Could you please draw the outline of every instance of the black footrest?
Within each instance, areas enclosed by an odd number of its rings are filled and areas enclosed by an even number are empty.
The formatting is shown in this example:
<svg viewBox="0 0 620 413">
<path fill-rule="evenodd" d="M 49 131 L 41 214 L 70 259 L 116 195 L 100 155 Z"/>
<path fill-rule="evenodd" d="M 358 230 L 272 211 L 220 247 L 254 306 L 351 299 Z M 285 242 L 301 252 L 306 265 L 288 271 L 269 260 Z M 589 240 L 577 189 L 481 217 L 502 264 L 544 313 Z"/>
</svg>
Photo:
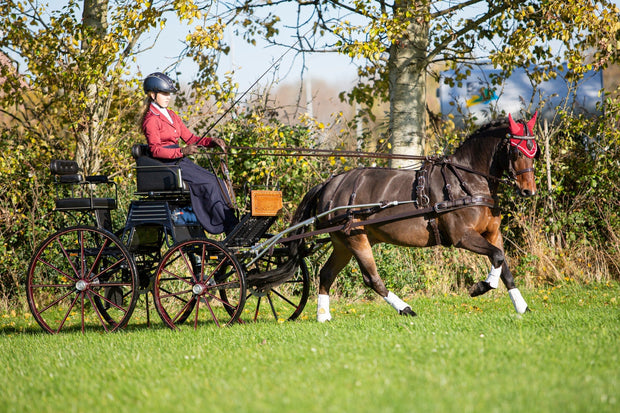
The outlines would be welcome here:
<svg viewBox="0 0 620 413">
<path fill-rule="evenodd" d="M 264 235 L 275 221 L 277 217 L 273 216 L 253 216 L 250 214 L 246 214 L 232 231 L 226 238 L 223 243 L 225 246 L 232 247 L 253 246 Z"/>
</svg>

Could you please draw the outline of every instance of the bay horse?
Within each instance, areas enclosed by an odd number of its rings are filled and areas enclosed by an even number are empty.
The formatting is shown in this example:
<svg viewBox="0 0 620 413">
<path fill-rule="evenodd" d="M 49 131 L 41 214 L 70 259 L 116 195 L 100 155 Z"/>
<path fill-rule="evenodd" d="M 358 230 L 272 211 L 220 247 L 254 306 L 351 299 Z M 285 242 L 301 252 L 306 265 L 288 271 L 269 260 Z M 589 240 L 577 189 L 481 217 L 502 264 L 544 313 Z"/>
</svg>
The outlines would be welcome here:
<svg viewBox="0 0 620 413">
<path fill-rule="evenodd" d="M 528 308 L 505 261 L 502 236 L 500 229 L 501 219 L 496 197 L 500 182 L 515 183 L 520 195 L 528 197 L 536 194 L 534 162 L 539 152 L 533 131 L 537 113 L 528 121 L 514 121 L 512 117 L 488 123 L 467 137 L 451 156 L 427 158 L 419 171 L 385 168 L 359 168 L 335 176 L 311 189 L 304 197 L 293 218 L 293 223 L 316 216 L 316 229 L 327 228 L 333 248 L 330 256 L 320 271 L 317 317 L 318 322 L 331 320 L 329 305 L 329 291 L 336 277 L 354 256 L 358 264 L 365 284 L 386 300 L 401 315 L 416 316 L 411 306 L 387 289 L 377 270 L 371 247 L 379 242 L 412 247 L 453 246 L 487 256 L 492 264 L 487 278 L 470 287 L 469 292 L 472 297 L 480 295 L 498 287 L 499 279 L 504 283 L 517 313 L 524 313 Z M 303 243 L 302 239 L 292 251 L 296 250 Z"/>
</svg>

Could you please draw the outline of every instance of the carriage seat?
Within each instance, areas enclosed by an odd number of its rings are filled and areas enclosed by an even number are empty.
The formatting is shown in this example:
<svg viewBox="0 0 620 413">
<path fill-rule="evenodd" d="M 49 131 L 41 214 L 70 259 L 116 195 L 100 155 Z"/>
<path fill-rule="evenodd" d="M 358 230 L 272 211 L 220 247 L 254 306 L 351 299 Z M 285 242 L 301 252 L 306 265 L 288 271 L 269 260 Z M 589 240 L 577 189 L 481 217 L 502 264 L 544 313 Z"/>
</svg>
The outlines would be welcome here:
<svg viewBox="0 0 620 413">
<path fill-rule="evenodd" d="M 177 196 L 181 195 L 185 196 L 189 196 L 189 190 L 182 179 L 181 170 L 179 166 L 166 164 L 152 157 L 147 144 L 135 144 L 132 148 L 132 155 L 136 162 L 137 188 L 136 195 L 154 197 Z"/>
<path fill-rule="evenodd" d="M 108 180 L 108 176 L 102 175 L 84 176 L 80 173 L 80 169 L 76 161 L 70 160 L 52 160 L 50 164 L 50 171 L 54 177 L 56 191 L 55 210 L 60 211 L 76 211 L 111 210 L 117 208 L 117 193 L 116 184 Z M 99 192 L 98 187 L 101 185 L 110 186 L 114 186 L 114 198 L 110 197 L 101 197 L 97 196 Z"/>
</svg>

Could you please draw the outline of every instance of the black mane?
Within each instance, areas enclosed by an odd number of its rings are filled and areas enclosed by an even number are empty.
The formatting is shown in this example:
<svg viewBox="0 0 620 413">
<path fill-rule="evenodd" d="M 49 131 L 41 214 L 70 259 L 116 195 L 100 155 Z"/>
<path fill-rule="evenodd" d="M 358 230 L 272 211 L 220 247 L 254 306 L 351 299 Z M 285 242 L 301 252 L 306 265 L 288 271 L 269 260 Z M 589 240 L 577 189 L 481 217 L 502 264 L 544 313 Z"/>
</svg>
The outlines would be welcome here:
<svg viewBox="0 0 620 413">
<path fill-rule="evenodd" d="M 506 129 L 508 126 L 508 118 L 503 118 L 501 119 L 494 120 L 487 123 L 476 130 L 470 135 L 466 138 L 465 142 L 471 139 L 476 139 L 481 137 L 485 137 L 490 135 L 497 136 L 497 129 Z"/>
<path fill-rule="evenodd" d="M 456 150 L 453 156 L 464 163 L 469 163 L 469 165 L 479 170 L 484 170 L 489 168 L 492 159 L 492 155 L 495 151 L 497 146 L 506 135 L 508 131 L 509 125 L 507 117 L 506 118 L 491 121 L 479 128 L 467 137 Z M 491 139 L 495 140 L 492 143 Z"/>
</svg>

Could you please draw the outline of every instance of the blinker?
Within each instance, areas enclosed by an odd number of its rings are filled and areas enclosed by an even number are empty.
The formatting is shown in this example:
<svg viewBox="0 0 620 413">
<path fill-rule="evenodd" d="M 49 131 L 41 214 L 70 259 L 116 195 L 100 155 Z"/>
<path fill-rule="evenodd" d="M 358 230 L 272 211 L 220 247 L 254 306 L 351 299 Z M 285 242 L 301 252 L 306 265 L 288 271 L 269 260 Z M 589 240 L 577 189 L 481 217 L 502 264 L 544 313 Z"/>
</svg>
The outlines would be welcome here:
<svg viewBox="0 0 620 413">
<path fill-rule="evenodd" d="M 534 158 L 538 150 L 537 142 L 533 139 L 523 139 L 510 137 L 510 145 L 516 147 L 524 155 L 529 158 Z"/>
</svg>

